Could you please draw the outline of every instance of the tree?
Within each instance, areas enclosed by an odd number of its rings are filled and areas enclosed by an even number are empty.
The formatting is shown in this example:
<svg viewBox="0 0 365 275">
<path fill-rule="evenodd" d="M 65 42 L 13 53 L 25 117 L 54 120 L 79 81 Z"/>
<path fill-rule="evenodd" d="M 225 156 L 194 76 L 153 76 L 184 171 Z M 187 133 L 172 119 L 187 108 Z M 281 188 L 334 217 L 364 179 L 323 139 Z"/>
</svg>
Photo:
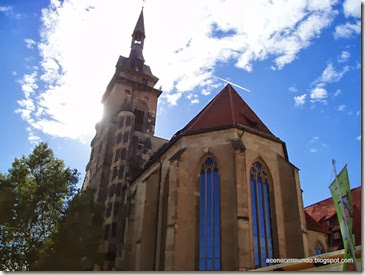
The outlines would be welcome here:
<svg viewBox="0 0 365 275">
<path fill-rule="evenodd" d="M 32 265 L 36 261 L 39 251 L 43 245 L 42 243 L 48 239 L 55 231 L 60 220 L 64 215 L 68 202 L 74 195 L 77 190 L 76 185 L 79 178 L 79 174 L 76 169 L 71 169 L 65 166 L 62 160 L 55 158 L 53 152 L 46 143 L 39 143 L 27 157 L 15 158 L 7 174 L 0 175 L 0 205 L 6 205 L 11 206 L 4 209 L 4 214 L 1 218 L 0 223 L 0 269 L 12 271 L 21 270 L 29 270 Z"/>
<path fill-rule="evenodd" d="M 56 232 L 46 240 L 43 248 L 39 254 L 39 258 L 35 263 L 32 270 L 47 271 L 78 271 L 93 270 L 95 264 L 102 265 L 104 257 L 102 253 L 98 252 L 100 243 L 102 239 L 102 227 L 104 219 L 103 216 L 104 207 L 94 201 L 95 192 L 90 188 L 81 193 L 78 193 L 70 203 L 63 219 L 59 224 Z"/>
</svg>

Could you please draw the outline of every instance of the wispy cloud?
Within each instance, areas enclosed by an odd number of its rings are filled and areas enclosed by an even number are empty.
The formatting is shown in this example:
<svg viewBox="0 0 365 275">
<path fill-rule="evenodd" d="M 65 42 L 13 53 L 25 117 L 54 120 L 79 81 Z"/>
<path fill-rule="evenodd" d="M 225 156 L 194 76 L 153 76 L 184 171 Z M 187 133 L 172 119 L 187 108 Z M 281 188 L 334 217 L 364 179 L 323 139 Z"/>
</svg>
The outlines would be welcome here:
<svg viewBox="0 0 365 275">
<path fill-rule="evenodd" d="M 194 94 L 189 94 L 189 95 L 185 97 L 193 104 L 198 104 L 199 102 L 198 95 Z"/>
<path fill-rule="evenodd" d="M 334 94 L 335 97 L 339 96 L 342 92 L 340 89 L 337 89 Z"/>
<path fill-rule="evenodd" d="M 360 134 L 357 138 L 358 141 L 361 141 L 361 136 Z"/>
<path fill-rule="evenodd" d="M 325 104 L 327 103 L 327 99 L 326 101 L 328 95 L 327 91 L 323 87 L 317 86 L 312 90 L 310 94 L 311 102 L 313 103 L 317 102 L 321 102 Z"/>
<path fill-rule="evenodd" d="M 346 105 L 342 105 L 338 106 L 338 111 L 344 111 L 346 107 Z"/>
<path fill-rule="evenodd" d="M 334 67 L 332 63 L 329 63 L 325 69 L 324 70 L 320 78 L 319 78 L 318 82 L 327 83 L 337 82 L 341 80 L 345 73 L 349 71 L 350 67 L 348 66 L 343 67 L 342 71 L 337 71 Z"/>
<path fill-rule="evenodd" d="M 318 138 L 320 137 L 316 136 L 312 138 L 309 142 L 311 144 L 316 142 L 320 139 Z"/>
<path fill-rule="evenodd" d="M 304 94 L 300 96 L 295 96 L 294 98 L 296 108 L 297 107 L 301 107 L 305 104 L 306 100 L 306 98 L 307 94 Z"/>
<path fill-rule="evenodd" d="M 0 6 L 0 13 L 4 14 L 6 16 L 10 17 L 14 17 L 15 19 L 19 19 L 21 18 L 21 14 L 14 12 L 14 10 L 12 6 Z"/>
<path fill-rule="evenodd" d="M 153 73 L 160 78 L 158 85 L 163 87 L 164 93 L 160 96 L 161 102 L 176 106 L 183 93 L 188 93 L 195 89 L 201 89 L 203 95 L 213 90 L 218 81 L 214 76 L 216 65 L 222 62 L 233 61 L 236 67 L 248 72 L 254 70 L 256 62 L 272 59 L 272 66 L 279 70 L 294 61 L 302 50 L 310 46 L 325 28 L 329 27 L 337 13 L 334 7 L 337 1 L 333 0 L 323 1 L 252 1 L 248 2 L 236 1 L 207 0 L 197 1 L 189 0 L 181 2 L 157 0 L 145 4 L 145 20 L 147 35 L 144 51 L 145 62 L 151 66 Z M 118 0 L 103 1 L 99 0 L 69 1 L 52 0 L 49 7 L 42 10 L 40 40 L 37 44 L 41 60 L 34 85 L 41 82 L 45 89 L 37 90 L 37 94 L 30 94 L 29 89 L 25 92 L 25 98 L 29 95 L 35 107 L 30 113 L 28 122 L 31 127 L 49 135 L 82 140 L 93 135 L 95 122 L 100 118 L 102 109 L 99 102 L 107 84 L 114 72 L 114 66 L 119 54 L 129 56 L 130 45 L 128 41 L 140 10 L 140 4 L 136 1 L 126 3 Z M 300 106 L 306 99 L 302 94 L 296 101 Z M 123 9 L 123 25 L 116 24 Z M 225 34 L 224 37 L 216 35 L 217 30 Z M 195 104 L 199 98 L 192 98 Z M 188 13 L 190 20 L 185 20 Z M 179 11 L 173 13 L 168 10 Z"/>
<path fill-rule="evenodd" d="M 36 44 L 34 40 L 27 38 L 28 39 L 24 39 L 25 44 L 26 42 L 26 47 L 30 49 L 34 48 L 35 44 Z"/>
<path fill-rule="evenodd" d="M 355 22 L 357 23 L 352 23 L 348 22 L 345 24 L 336 26 L 334 34 L 333 34 L 335 39 L 344 38 L 351 38 L 354 36 L 359 34 L 361 30 L 361 25 L 360 21 Z"/>
<path fill-rule="evenodd" d="M 341 63 L 345 62 L 349 59 L 351 55 L 350 52 L 346 51 L 342 51 L 340 56 L 338 58 L 338 62 Z"/>
<path fill-rule="evenodd" d="M 294 86 L 292 86 L 287 89 L 291 92 L 296 92 L 299 90 Z"/>
</svg>

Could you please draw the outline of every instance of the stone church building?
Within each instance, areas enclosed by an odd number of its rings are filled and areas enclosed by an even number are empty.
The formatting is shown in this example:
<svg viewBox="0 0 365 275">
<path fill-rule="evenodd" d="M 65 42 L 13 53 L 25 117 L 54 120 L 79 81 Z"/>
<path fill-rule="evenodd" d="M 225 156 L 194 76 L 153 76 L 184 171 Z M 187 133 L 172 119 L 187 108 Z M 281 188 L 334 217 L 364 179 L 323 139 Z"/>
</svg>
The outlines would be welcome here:
<svg viewBox="0 0 365 275">
<path fill-rule="evenodd" d="M 203 110 L 169 140 L 154 136 L 157 102 L 162 92 L 154 87 L 158 80 L 144 60 L 143 53 L 145 35 L 143 9 L 132 34 L 131 52 L 128 58 L 120 56 L 117 62 L 115 72 L 102 98 L 104 113 L 102 120 L 96 124 L 96 134 L 91 143 L 92 150 L 86 173 L 83 189 L 90 187 L 96 189 L 96 201 L 105 204 L 104 238 L 99 249 L 106 255 L 104 265 L 94 267 L 98 270 L 155 270 L 178 271 L 209 270 L 232 271 L 266 266 L 266 258 L 302 258 L 308 256 L 307 230 L 298 170 L 289 160 L 285 142 L 273 134 L 234 89 L 229 85 L 225 86 Z"/>
</svg>

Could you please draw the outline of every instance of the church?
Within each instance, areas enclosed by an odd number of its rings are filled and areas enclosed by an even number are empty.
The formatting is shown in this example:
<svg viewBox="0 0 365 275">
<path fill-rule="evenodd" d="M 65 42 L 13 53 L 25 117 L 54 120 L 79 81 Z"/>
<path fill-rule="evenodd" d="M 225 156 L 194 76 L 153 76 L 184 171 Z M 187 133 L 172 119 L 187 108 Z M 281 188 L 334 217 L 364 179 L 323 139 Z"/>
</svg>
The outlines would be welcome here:
<svg viewBox="0 0 365 275">
<path fill-rule="evenodd" d="M 99 270 L 182 271 L 215 270 L 229 271 L 254 269 L 267 266 L 266 258 L 303 258 L 308 256 L 308 235 L 298 168 L 290 162 L 285 142 L 274 135 L 240 96 L 231 85 L 227 85 L 183 128 L 176 132 L 170 140 L 154 136 L 158 98 L 162 92 L 154 87 L 158 80 L 144 60 L 143 53 L 145 36 L 143 9 L 132 34 L 131 50 L 128 58 L 120 56 L 117 62 L 115 71 L 102 98 L 104 112 L 102 120 L 96 124 L 96 134 L 91 143 L 91 155 L 87 165 L 83 189 L 92 188 L 96 190 L 95 200 L 105 206 L 104 234 L 100 247 L 105 256 L 104 265 L 94 267 Z"/>
</svg>

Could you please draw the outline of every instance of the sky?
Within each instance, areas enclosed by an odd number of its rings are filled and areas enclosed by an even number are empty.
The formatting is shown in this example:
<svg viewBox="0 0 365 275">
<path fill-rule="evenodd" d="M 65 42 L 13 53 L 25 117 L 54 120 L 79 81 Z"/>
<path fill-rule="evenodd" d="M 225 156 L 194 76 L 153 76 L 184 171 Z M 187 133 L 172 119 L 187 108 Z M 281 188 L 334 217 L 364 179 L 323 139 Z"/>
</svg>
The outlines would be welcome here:
<svg viewBox="0 0 365 275">
<path fill-rule="evenodd" d="M 168 139 L 190 121 L 229 81 L 241 87 L 235 89 L 274 134 L 286 143 L 290 162 L 299 168 L 304 207 L 331 196 L 328 187 L 334 178 L 331 160 L 335 159 L 338 172 L 347 164 L 352 189 L 361 184 L 361 99 L 361 16 L 359 0 L 307 0 L 296 1 L 274 0 L 230 0 L 173 1 L 159 0 L 134 1 L 120 0 L 37 0 L 0 0 L 0 89 L 2 97 L 0 105 L 2 132 L 0 139 L 0 172 L 6 173 L 15 157 L 29 154 L 38 142 L 47 141 L 57 157 L 64 159 L 65 164 L 81 172 L 79 187 L 82 183 L 90 153 L 90 142 L 95 134 L 95 125 L 102 117 L 101 98 L 114 72 L 119 55 L 129 56 L 131 35 L 143 5 L 146 36 L 144 47 L 144 58 L 159 80 L 155 87 L 164 91 L 159 99 L 155 135 Z"/>
</svg>

